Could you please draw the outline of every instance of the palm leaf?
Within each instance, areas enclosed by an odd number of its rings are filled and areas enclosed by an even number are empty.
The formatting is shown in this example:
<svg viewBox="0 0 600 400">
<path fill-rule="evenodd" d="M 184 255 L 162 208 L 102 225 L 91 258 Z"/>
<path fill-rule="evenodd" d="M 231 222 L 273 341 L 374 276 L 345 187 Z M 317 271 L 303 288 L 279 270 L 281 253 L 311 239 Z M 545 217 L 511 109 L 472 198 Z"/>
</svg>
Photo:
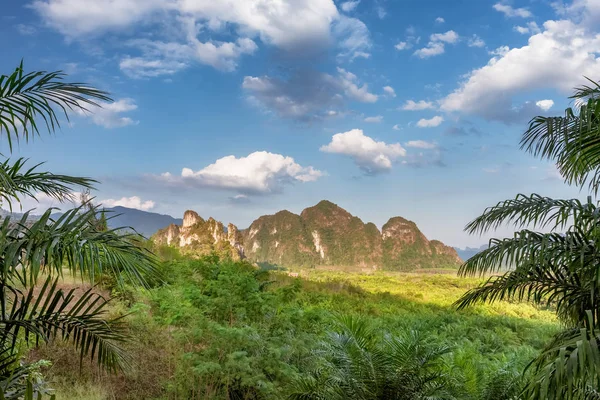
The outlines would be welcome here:
<svg viewBox="0 0 600 400">
<path fill-rule="evenodd" d="M 5 201 L 9 206 L 12 211 L 12 202 L 22 202 L 24 196 L 35 199 L 41 193 L 61 201 L 73 200 L 73 186 L 79 186 L 86 188 L 92 188 L 95 180 L 88 178 L 63 175 L 58 175 L 47 172 L 39 171 L 39 167 L 43 164 L 38 164 L 31 167 L 26 166 L 27 159 L 19 158 L 13 164 L 8 159 L 0 163 L 0 199 Z"/>
<path fill-rule="evenodd" d="M 36 119 L 42 119 L 47 130 L 51 133 L 60 127 L 58 109 L 69 121 L 69 112 L 77 110 L 87 112 L 86 106 L 99 106 L 95 101 L 112 101 L 107 93 L 90 87 L 82 83 L 68 83 L 63 81 L 65 76 L 61 71 L 51 72 L 41 71 L 24 74 L 23 61 L 11 75 L 0 75 L 0 133 L 5 133 L 11 152 L 13 147 L 13 140 L 17 140 L 21 137 L 27 141 L 40 132 Z"/>
<path fill-rule="evenodd" d="M 122 233 L 124 228 L 100 231 L 93 222 L 98 208 L 87 209 L 86 204 L 66 212 L 56 220 L 51 219 L 52 208 L 48 210 L 33 223 L 27 220 L 29 216 L 26 212 L 16 224 L 11 218 L 5 218 L 0 227 L 0 256 L 3 260 L 3 276 L 14 276 L 24 285 L 34 285 L 41 270 L 51 275 L 62 275 L 64 266 L 73 274 L 88 278 L 93 282 L 98 274 L 107 274 L 116 278 L 119 284 L 126 282 L 147 286 L 149 278 L 162 280 L 158 269 L 158 261 L 151 252 L 139 245 L 137 241 L 138 235 L 131 233 Z"/>
</svg>

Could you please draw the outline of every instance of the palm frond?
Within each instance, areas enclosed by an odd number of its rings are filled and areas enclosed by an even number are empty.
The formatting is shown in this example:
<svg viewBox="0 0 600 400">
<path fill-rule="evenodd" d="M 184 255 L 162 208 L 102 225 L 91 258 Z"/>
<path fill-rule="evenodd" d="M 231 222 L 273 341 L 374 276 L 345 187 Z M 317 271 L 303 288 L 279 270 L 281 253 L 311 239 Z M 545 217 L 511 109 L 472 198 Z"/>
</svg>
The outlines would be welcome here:
<svg viewBox="0 0 600 400">
<path fill-rule="evenodd" d="M 75 288 L 65 292 L 57 287 L 58 281 L 48 277 L 38 293 L 33 287 L 25 293 L 5 285 L 0 286 L 0 292 L 4 295 L 0 299 L 3 315 L 0 319 L 0 344 L 12 343 L 9 347 L 13 348 L 18 337 L 26 341 L 47 342 L 54 338 L 72 342 L 82 358 L 88 357 L 97 359 L 98 364 L 110 370 L 123 369 L 129 365 L 129 360 L 120 345 L 126 339 L 120 319 L 108 321 L 103 319 L 108 300 L 93 292 L 93 287 L 76 297 Z"/>
<path fill-rule="evenodd" d="M 83 205 L 66 212 L 56 220 L 51 219 L 52 209 L 46 211 L 39 219 L 32 223 L 28 222 L 28 213 L 24 214 L 19 222 L 14 223 L 11 218 L 5 218 L 0 227 L 0 256 L 3 260 L 3 276 L 14 276 L 24 285 L 33 285 L 41 271 L 54 275 L 62 276 L 63 266 L 73 274 L 88 278 L 93 282 L 98 274 L 107 274 L 114 277 L 120 285 L 126 282 L 147 286 L 148 278 L 161 279 L 157 266 L 159 262 L 150 251 L 140 246 L 136 241 L 138 236 L 132 233 L 121 233 L 124 228 L 99 231 L 93 222 L 97 212 L 97 208 L 88 209 Z"/>
<path fill-rule="evenodd" d="M 90 87 L 83 83 L 68 83 L 63 81 L 66 75 L 59 71 L 53 72 L 44 71 L 25 73 L 22 62 L 11 75 L 0 75 L 0 133 L 5 133 L 11 152 L 13 147 L 13 140 L 17 140 L 21 137 L 27 141 L 40 132 L 36 119 L 43 120 L 47 130 L 51 133 L 60 127 L 58 109 L 69 121 L 69 112 L 76 111 L 87 111 L 86 106 L 98 106 L 97 101 L 112 101 L 107 93 Z"/>
<path fill-rule="evenodd" d="M 582 186 L 588 183 L 591 190 L 597 193 L 600 186 L 600 102 L 599 96 L 600 88 L 596 82 L 590 80 L 593 86 L 583 86 L 577 89 L 573 97 L 578 103 L 578 110 L 567 108 L 563 117 L 547 117 L 539 116 L 532 119 L 528 128 L 521 140 L 521 148 L 540 158 L 554 161 L 558 169 L 567 183 Z"/>
<path fill-rule="evenodd" d="M 84 188 L 93 188 L 93 184 L 98 182 L 92 179 L 83 177 L 75 177 L 64 175 L 57 175 L 49 172 L 39 171 L 39 167 L 43 164 L 38 164 L 31 167 L 26 166 L 27 159 L 21 158 L 12 163 L 8 159 L 0 163 L 0 199 L 6 202 L 11 210 L 13 202 L 22 202 L 24 197 L 35 198 L 40 192 L 59 201 L 73 200 L 73 186 L 80 186 Z"/>
<path fill-rule="evenodd" d="M 597 398 L 598 393 L 597 389 L 600 385 L 600 352 L 599 348 L 600 336 L 600 331 L 594 327 L 594 322 L 589 321 L 588 327 L 570 329 L 558 335 L 555 339 L 530 366 L 534 371 L 533 378 L 525 390 L 528 398 L 539 400 L 545 399 L 554 400 L 562 399 L 571 400 L 590 399 Z"/>
<path fill-rule="evenodd" d="M 581 221 L 596 222 L 600 221 L 600 211 L 592 201 L 591 197 L 584 203 L 577 199 L 559 200 L 534 194 L 529 195 L 519 194 L 515 198 L 499 202 L 496 206 L 489 207 L 478 217 L 465 226 L 465 231 L 471 234 L 482 234 L 488 231 L 497 229 L 504 224 L 511 224 L 519 228 L 525 227 L 558 229 L 566 227 L 574 219 Z"/>
</svg>

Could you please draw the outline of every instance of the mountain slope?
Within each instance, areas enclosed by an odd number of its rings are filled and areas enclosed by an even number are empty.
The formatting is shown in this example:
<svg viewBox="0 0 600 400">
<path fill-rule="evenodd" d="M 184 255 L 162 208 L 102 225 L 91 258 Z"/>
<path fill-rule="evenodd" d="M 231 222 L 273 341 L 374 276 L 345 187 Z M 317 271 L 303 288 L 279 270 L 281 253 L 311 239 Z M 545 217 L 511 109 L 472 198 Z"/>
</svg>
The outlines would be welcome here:
<svg viewBox="0 0 600 400">
<path fill-rule="evenodd" d="M 287 266 L 312 266 L 321 265 L 339 267 L 356 267 L 374 269 L 407 270 L 419 268 L 438 268 L 458 266 L 461 261 L 455 250 L 438 241 L 429 241 L 418 228 L 415 223 L 400 217 L 391 218 L 383 227 L 382 233 L 373 223 L 365 223 L 360 219 L 332 202 L 325 200 L 302 211 L 300 215 L 284 210 L 272 215 L 264 215 L 255 220 L 248 229 L 240 232 L 231 223 L 226 230 L 223 225 L 211 218 L 206 221 L 192 211 L 185 212 L 182 226 L 172 225 L 156 233 L 152 238 L 158 243 L 182 248 L 186 253 L 203 254 L 219 249 L 220 254 L 245 257 L 252 261 Z"/>
<path fill-rule="evenodd" d="M 130 227 L 146 237 L 149 237 L 158 230 L 172 224 L 182 224 L 182 219 L 171 218 L 171 216 L 118 206 L 105 209 L 108 220 L 108 226 L 111 228 Z M 22 213 L 12 213 L 6 210 L 0 209 L 0 219 L 10 215 L 13 218 L 21 218 Z M 35 210 L 36 214 L 29 215 L 30 220 L 38 220 L 40 212 Z M 58 212 L 51 215 L 56 219 L 63 214 Z"/>
</svg>

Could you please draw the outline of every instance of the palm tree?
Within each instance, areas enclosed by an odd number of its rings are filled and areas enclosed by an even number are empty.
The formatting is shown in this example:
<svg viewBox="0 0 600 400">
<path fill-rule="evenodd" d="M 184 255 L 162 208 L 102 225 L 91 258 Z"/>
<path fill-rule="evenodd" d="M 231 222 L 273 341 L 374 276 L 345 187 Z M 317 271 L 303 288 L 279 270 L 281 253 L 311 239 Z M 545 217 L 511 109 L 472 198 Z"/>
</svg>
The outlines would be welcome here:
<svg viewBox="0 0 600 400">
<path fill-rule="evenodd" d="M 480 275 L 499 272 L 506 263 L 513 267 L 510 271 L 491 277 L 482 285 L 466 293 L 457 303 L 460 309 L 478 302 L 493 302 L 497 300 L 531 301 L 539 305 L 555 307 L 558 318 L 567 326 L 530 365 L 531 377 L 524 395 L 533 399 L 579 399 L 600 398 L 600 352 L 597 347 L 600 340 L 600 207 L 595 197 L 600 185 L 600 86 L 592 81 L 592 86 L 584 86 L 576 90 L 574 97 L 574 108 L 567 108 L 564 117 L 535 117 L 521 139 L 521 147 L 534 155 L 554 161 L 567 183 L 582 186 L 589 185 L 591 195 L 583 202 L 577 199 L 558 200 L 533 194 L 527 195 L 520 194 L 485 210 L 483 214 L 468 224 L 465 230 L 471 233 L 485 233 L 507 223 L 519 229 L 511 238 L 491 239 L 490 247 L 465 262 L 458 272 L 462 275 Z"/>
<path fill-rule="evenodd" d="M 0 222 L 0 398 L 15 399 L 43 392 L 43 385 L 31 377 L 36 366 L 25 364 L 20 355 L 25 346 L 55 339 L 70 341 L 80 353 L 81 357 L 90 357 L 109 370 L 128 368 L 130 361 L 119 345 L 127 339 L 121 319 L 105 321 L 104 314 L 108 300 L 90 290 L 78 296 L 73 290 L 65 292 L 58 287 L 58 281 L 64 270 L 93 282 L 99 275 L 111 275 L 120 283 L 126 282 L 146 286 L 149 278 L 158 276 L 155 257 L 126 235 L 122 235 L 115 230 L 99 230 L 95 222 L 98 209 L 83 204 L 54 219 L 50 209 L 32 223 L 27 212 L 19 219 L 7 217 Z M 40 72 L 24 73 L 23 62 L 12 74 L 0 76 L 0 134 L 6 138 L 11 153 L 15 141 L 30 141 L 44 129 L 53 134 L 60 126 L 60 114 L 67 120 L 72 111 L 87 111 L 86 107 L 98 106 L 97 101 L 111 101 L 106 93 L 79 83 L 64 82 L 65 75 L 60 72 Z M 27 160 L 5 158 L 0 164 L 0 200 L 11 209 L 25 198 L 34 198 L 39 192 L 61 201 L 71 199 L 75 187 L 92 188 L 96 182 L 90 178 L 59 175 L 40 170 L 41 164 L 29 166 Z M 42 285 L 36 285 L 41 277 Z"/>
<path fill-rule="evenodd" d="M 443 356 L 451 350 L 447 347 L 433 344 L 414 330 L 399 336 L 385 335 L 379 334 L 367 320 L 353 316 L 347 315 L 338 318 L 337 329 L 329 333 L 329 339 L 321 344 L 319 354 L 326 362 L 307 375 L 300 376 L 295 382 L 292 394 L 288 397 L 292 400 L 391 400 L 454 399 L 454 383 L 444 368 Z"/>
</svg>

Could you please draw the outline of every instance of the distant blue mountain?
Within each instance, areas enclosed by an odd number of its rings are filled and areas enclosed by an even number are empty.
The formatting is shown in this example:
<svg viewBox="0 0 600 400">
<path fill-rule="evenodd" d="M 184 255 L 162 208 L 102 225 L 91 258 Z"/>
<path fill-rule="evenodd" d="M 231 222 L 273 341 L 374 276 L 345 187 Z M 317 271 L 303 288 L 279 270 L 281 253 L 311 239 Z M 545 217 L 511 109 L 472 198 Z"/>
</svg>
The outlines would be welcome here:
<svg viewBox="0 0 600 400">
<path fill-rule="evenodd" d="M 171 224 L 182 225 L 182 218 L 174 218 L 168 215 L 149 212 L 140 210 L 117 206 L 117 207 L 106 209 L 107 212 L 108 224 L 110 228 L 130 227 L 146 237 L 149 237 L 157 231 Z"/>
<path fill-rule="evenodd" d="M 146 237 L 149 237 L 157 231 L 171 224 L 182 225 L 182 219 L 178 219 L 167 215 L 118 206 L 117 207 L 105 209 L 109 227 L 113 228 L 130 227 Z M 11 216 L 14 218 L 19 218 L 23 215 L 19 213 L 11 213 L 5 210 L 0 210 L 0 217 Z M 51 216 L 56 219 L 60 217 L 61 213 L 56 213 Z M 38 215 L 31 215 L 29 219 L 33 220 L 37 219 Z"/>
<path fill-rule="evenodd" d="M 458 254 L 461 259 L 465 261 L 467 260 L 476 254 L 488 248 L 487 244 L 483 245 L 478 248 L 475 248 L 467 247 L 463 249 L 455 247 L 454 248 Z"/>
</svg>

